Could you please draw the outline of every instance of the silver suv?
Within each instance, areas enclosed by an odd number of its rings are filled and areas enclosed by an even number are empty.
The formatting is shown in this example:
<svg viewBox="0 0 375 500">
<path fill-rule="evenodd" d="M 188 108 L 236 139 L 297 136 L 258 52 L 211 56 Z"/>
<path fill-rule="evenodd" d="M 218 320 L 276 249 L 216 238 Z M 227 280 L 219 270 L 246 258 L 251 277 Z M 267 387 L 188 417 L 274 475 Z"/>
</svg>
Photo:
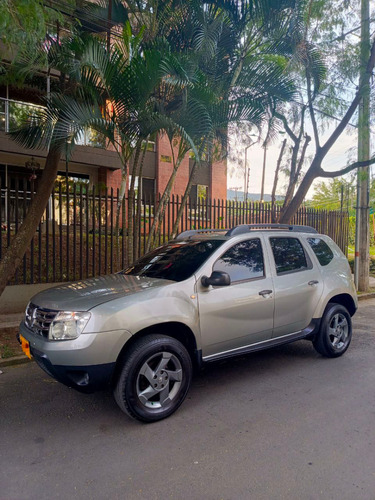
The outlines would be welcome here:
<svg viewBox="0 0 375 500">
<path fill-rule="evenodd" d="M 84 392 L 110 387 L 120 408 L 130 416 L 146 422 L 156 421 L 171 415 L 184 400 L 191 382 L 193 367 L 302 339 L 310 339 L 318 353 L 327 357 L 338 357 L 348 349 L 352 335 L 351 319 L 357 308 L 357 299 L 347 259 L 331 239 L 306 226 L 262 225 L 242 225 L 227 231 L 210 230 L 186 231 L 167 244 L 147 254 L 131 267 L 117 274 L 80 281 L 55 287 L 34 296 L 27 307 L 24 321 L 20 324 L 20 340 L 26 354 L 34 359 L 50 375 L 65 384 Z"/>
</svg>

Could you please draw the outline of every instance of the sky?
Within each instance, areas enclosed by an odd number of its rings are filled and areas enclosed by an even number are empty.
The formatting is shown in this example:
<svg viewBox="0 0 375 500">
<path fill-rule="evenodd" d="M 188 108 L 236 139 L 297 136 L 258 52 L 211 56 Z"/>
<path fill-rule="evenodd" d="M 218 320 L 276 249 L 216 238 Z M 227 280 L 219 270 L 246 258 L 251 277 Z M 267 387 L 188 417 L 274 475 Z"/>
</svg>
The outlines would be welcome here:
<svg viewBox="0 0 375 500">
<path fill-rule="evenodd" d="M 352 161 L 356 161 L 355 155 L 353 158 L 353 150 L 357 145 L 357 134 L 355 130 L 351 130 L 350 133 L 344 132 L 332 147 L 325 159 L 322 166 L 324 170 L 331 171 L 338 170 L 345 167 L 348 163 L 350 157 Z M 249 193 L 260 193 L 261 189 L 262 170 L 263 162 L 263 148 L 256 143 L 248 149 L 248 167 L 250 167 Z M 274 173 L 282 142 L 286 135 L 280 135 L 280 139 L 268 147 L 267 154 L 264 194 L 271 194 L 274 178 Z M 244 189 L 244 178 L 243 169 L 236 175 L 228 175 L 228 189 L 238 188 L 242 192 Z M 282 188 L 286 181 L 285 176 L 279 176 L 278 188 L 276 194 L 284 194 Z M 321 145 L 325 142 L 333 130 L 332 125 L 325 133 L 321 135 Z M 312 155 L 315 150 L 314 140 L 312 140 L 306 153 Z M 228 159 L 228 173 L 236 163 Z M 307 199 L 311 198 L 314 192 L 314 186 L 308 192 Z M 318 178 L 314 183 L 320 182 L 327 179 Z M 312 131 L 307 132 L 312 136 Z M 243 149 L 243 160 L 245 152 Z"/>
</svg>

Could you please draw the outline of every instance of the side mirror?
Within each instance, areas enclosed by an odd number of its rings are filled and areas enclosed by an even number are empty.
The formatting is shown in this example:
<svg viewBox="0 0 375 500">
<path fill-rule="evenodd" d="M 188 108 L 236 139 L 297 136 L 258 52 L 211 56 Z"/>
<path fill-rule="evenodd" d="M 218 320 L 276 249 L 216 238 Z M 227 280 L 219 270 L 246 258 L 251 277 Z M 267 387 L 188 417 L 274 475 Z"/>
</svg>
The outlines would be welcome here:
<svg viewBox="0 0 375 500">
<path fill-rule="evenodd" d="M 219 271 L 213 271 L 210 277 L 204 276 L 202 276 L 201 281 L 202 286 L 207 287 L 211 286 L 209 285 L 216 286 L 228 286 L 231 284 L 231 280 L 229 275 L 225 272 Z"/>
</svg>

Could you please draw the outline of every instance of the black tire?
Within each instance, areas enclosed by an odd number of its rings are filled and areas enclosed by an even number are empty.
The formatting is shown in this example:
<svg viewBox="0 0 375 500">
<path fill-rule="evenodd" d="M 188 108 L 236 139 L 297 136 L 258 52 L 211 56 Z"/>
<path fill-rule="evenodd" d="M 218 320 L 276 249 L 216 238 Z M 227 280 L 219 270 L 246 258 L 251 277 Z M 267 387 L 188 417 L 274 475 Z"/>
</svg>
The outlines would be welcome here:
<svg viewBox="0 0 375 500">
<path fill-rule="evenodd" d="M 168 336 L 152 334 L 138 339 L 130 348 L 125 358 L 114 392 L 115 399 L 120 408 L 131 417 L 146 422 L 154 422 L 170 416 L 181 404 L 185 398 L 191 383 L 192 373 L 192 364 L 190 356 L 185 347 L 177 340 Z"/>
<path fill-rule="evenodd" d="M 319 332 L 318 333 L 313 341 L 313 345 L 317 352 L 326 357 L 334 358 L 340 356 L 346 352 L 350 344 L 352 336 L 352 327 L 351 316 L 345 307 L 339 304 L 332 303 L 328 304 L 323 316 Z"/>
</svg>

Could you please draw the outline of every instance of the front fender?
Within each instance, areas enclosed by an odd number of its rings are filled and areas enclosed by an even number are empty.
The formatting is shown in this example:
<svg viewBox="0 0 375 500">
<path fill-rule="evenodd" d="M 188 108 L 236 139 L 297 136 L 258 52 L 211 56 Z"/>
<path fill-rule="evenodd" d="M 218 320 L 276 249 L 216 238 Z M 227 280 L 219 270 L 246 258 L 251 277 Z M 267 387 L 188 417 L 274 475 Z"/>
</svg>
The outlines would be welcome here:
<svg viewBox="0 0 375 500">
<path fill-rule="evenodd" d="M 149 290 L 142 293 L 120 298 L 97 306 L 91 309 L 91 318 L 83 333 L 93 333 L 120 330 L 126 330 L 133 335 L 142 330 L 165 322 L 176 322 L 185 324 L 195 335 L 198 348 L 200 347 L 200 332 L 199 325 L 198 302 L 194 290 L 195 280 L 188 280 L 182 284 L 175 283 L 157 290 Z"/>
</svg>

